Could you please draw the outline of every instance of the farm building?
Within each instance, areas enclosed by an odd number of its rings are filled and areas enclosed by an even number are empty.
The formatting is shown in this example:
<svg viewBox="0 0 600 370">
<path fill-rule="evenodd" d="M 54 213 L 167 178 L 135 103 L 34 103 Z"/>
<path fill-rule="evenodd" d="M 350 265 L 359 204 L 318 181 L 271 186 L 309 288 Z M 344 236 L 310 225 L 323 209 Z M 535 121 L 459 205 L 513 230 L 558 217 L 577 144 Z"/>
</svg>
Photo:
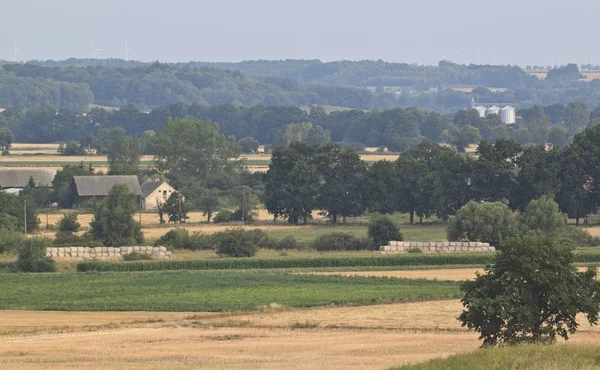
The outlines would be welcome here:
<svg viewBox="0 0 600 370">
<path fill-rule="evenodd" d="M 141 185 L 142 195 L 142 209 L 157 209 L 159 204 L 165 203 L 171 194 L 176 191 L 173 187 L 166 182 L 158 179 L 150 179 Z"/>
<path fill-rule="evenodd" d="M 137 176 L 132 175 L 130 176 L 74 176 L 72 185 L 71 186 L 71 196 L 74 204 L 80 202 L 93 199 L 103 199 L 107 197 L 110 190 L 117 184 L 123 184 L 127 185 L 130 191 L 136 195 L 137 203 L 141 204 L 142 192 Z"/>
<path fill-rule="evenodd" d="M 56 169 L 37 169 L 15 168 L 0 168 L 0 189 L 23 189 L 32 177 L 37 186 L 44 186 L 51 187 L 53 179 L 56 175 L 57 171 Z"/>
</svg>

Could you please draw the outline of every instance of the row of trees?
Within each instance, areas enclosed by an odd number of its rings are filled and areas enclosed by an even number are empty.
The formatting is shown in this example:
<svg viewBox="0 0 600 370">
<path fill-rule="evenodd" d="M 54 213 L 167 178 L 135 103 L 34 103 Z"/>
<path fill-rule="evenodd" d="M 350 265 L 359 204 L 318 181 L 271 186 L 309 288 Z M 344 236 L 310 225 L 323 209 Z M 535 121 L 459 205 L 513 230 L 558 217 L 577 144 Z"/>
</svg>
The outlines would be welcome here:
<svg viewBox="0 0 600 370">
<path fill-rule="evenodd" d="M 472 200 L 488 202 L 507 202 L 512 210 L 522 210 L 532 200 L 546 194 L 557 200 L 561 210 L 577 221 L 588 214 L 595 213 L 600 205 L 599 186 L 594 179 L 600 178 L 600 124 L 576 135 L 573 143 L 562 150 L 554 149 L 549 151 L 543 146 L 523 147 L 515 141 L 502 139 L 495 142 L 482 141 L 478 148 L 477 159 L 431 142 L 423 142 L 415 148 L 403 153 L 395 162 L 381 161 L 367 166 L 353 150 L 344 150 L 334 144 L 319 147 L 297 142 L 274 151 L 271 164 L 265 178 L 265 206 L 276 217 L 285 217 L 292 223 L 307 222 L 313 210 L 323 210 L 335 223 L 338 215 L 344 217 L 360 215 L 366 210 L 384 213 L 400 212 L 409 213 L 411 222 L 417 217 L 421 219 L 434 215 L 444 220 Z"/>
</svg>

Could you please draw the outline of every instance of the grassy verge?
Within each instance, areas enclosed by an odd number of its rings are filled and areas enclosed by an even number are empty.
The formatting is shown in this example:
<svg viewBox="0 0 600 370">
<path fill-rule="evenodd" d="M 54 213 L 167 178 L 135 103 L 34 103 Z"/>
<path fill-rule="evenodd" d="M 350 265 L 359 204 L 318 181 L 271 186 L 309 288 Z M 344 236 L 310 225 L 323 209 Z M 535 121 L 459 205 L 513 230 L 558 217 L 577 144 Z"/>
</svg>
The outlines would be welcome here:
<svg viewBox="0 0 600 370">
<path fill-rule="evenodd" d="M 309 307 L 327 305 L 357 305 L 410 300 L 421 300 L 459 297 L 459 283 L 453 282 L 376 278 L 275 274 L 223 271 L 201 272 L 178 271 L 180 272 L 58 274 L 3 274 L 0 289 L 0 309 L 56 310 L 65 311 L 215 311 L 254 310 L 273 303 L 291 307 Z"/>
<path fill-rule="evenodd" d="M 403 370 L 452 370 L 475 369 L 497 370 L 512 369 L 544 369 L 549 370 L 568 369 L 573 370 L 578 369 L 598 369 L 600 364 L 600 346 L 573 345 L 531 345 L 523 346 L 483 349 L 467 354 L 453 356 L 446 359 L 438 359 L 415 365 L 409 365 L 397 368 Z"/>
</svg>

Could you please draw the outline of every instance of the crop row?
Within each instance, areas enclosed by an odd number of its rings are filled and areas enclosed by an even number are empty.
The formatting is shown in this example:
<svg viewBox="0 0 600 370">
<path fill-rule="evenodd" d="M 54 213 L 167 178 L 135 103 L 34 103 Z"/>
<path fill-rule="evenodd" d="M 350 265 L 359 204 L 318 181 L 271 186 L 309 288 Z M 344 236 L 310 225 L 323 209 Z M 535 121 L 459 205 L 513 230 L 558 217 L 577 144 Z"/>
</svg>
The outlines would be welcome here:
<svg viewBox="0 0 600 370">
<path fill-rule="evenodd" d="M 132 271 L 196 270 L 254 269 L 297 268 L 361 267 L 448 265 L 484 265 L 492 261 L 492 254 L 446 254 L 424 255 L 420 254 L 410 255 L 395 255 L 364 257 L 328 257 L 285 259 L 247 259 L 243 258 L 231 259 L 188 260 L 148 261 L 124 262 L 102 262 L 98 261 L 82 262 L 77 265 L 77 271 L 81 272 L 98 271 L 119 271 L 123 272 Z M 574 256 L 576 262 L 600 262 L 600 253 L 581 253 Z"/>
</svg>

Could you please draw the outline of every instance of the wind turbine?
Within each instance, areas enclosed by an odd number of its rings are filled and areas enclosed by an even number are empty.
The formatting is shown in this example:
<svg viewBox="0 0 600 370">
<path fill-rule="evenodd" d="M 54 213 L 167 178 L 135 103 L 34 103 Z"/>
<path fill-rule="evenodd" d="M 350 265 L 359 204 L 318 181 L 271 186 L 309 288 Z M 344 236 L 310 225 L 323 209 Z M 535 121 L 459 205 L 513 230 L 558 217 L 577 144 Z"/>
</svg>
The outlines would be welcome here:
<svg viewBox="0 0 600 370">
<path fill-rule="evenodd" d="M 91 41 L 91 50 L 89 54 L 88 55 L 90 58 L 97 59 L 97 53 L 103 50 L 101 49 L 96 48 L 93 41 Z"/>
<path fill-rule="evenodd" d="M 17 54 L 18 52 L 22 52 L 17 46 L 17 41 L 15 37 L 13 40 L 13 47 L 8 51 L 13 53 L 13 62 L 17 62 Z"/>
<path fill-rule="evenodd" d="M 125 47 L 119 51 L 125 53 L 125 61 L 128 61 L 129 59 L 129 53 L 134 53 L 133 50 L 129 49 L 128 44 L 128 39 L 126 36 L 125 43 Z"/>
</svg>

